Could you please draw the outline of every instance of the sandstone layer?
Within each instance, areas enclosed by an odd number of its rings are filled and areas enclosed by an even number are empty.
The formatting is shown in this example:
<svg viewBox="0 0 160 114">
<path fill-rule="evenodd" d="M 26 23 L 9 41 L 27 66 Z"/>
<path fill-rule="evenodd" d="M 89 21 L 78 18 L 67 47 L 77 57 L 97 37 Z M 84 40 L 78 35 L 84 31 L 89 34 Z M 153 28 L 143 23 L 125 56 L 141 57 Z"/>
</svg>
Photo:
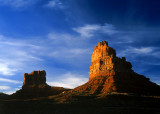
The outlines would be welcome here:
<svg viewBox="0 0 160 114">
<path fill-rule="evenodd" d="M 125 57 L 120 58 L 116 56 L 116 52 L 113 48 L 109 47 L 107 42 L 105 41 L 103 41 L 98 43 L 98 46 L 95 46 L 94 49 L 93 53 L 91 57 L 91 63 L 89 75 L 89 81 L 85 84 L 76 88 L 73 90 L 71 91 L 74 92 L 84 94 L 99 94 L 115 92 L 126 93 L 142 94 L 147 95 L 160 95 L 160 86 L 150 81 L 149 80 L 149 79 L 142 75 L 140 75 L 136 73 L 132 70 L 132 66 L 130 62 L 127 62 Z"/>
</svg>

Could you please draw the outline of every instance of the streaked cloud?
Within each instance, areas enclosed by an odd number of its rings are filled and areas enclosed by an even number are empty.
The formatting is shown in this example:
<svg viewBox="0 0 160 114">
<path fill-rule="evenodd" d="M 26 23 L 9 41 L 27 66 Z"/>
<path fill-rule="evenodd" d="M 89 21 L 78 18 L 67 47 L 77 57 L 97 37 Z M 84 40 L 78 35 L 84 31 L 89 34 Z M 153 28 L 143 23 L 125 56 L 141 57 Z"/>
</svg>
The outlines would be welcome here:
<svg viewBox="0 0 160 114">
<path fill-rule="evenodd" d="M 11 88 L 8 86 L 0 86 L 0 90 L 7 90 Z"/>
<path fill-rule="evenodd" d="M 96 34 L 100 34 L 101 33 L 111 35 L 116 33 L 119 31 L 116 31 L 114 26 L 111 24 L 104 23 L 106 24 L 102 25 L 95 24 L 91 25 L 86 25 L 81 27 L 73 28 L 73 30 L 81 34 L 82 37 L 89 37 L 87 38 L 94 36 Z"/>
<path fill-rule="evenodd" d="M 5 75 L 14 75 L 14 73 L 18 70 L 16 69 L 15 69 L 9 66 L 8 64 L 4 63 L 0 63 L 0 74 Z"/>
<path fill-rule="evenodd" d="M 47 55 L 54 60 L 55 60 L 60 63 L 66 65 L 74 67 L 81 67 L 85 64 L 89 64 L 88 58 L 91 54 L 92 52 L 89 46 L 93 44 L 88 43 L 90 42 L 89 39 L 85 38 L 78 34 L 58 33 L 56 33 L 52 31 L 47 36 L 47 37 L 49 41 L 48 46 L 50 45 L 50 49 L 47 51 L 46 55 Z"/>
<path fill-rule="evenodd" d="M 0 78 L 0 82 L 4 82 L 17 84 L 21 84 L 22 82 L 15 80 L 13 80 L 5 78 Z"/>
<path fill-rule="evenodd" d="M 92 37 L 95 31 L 99 30 L 101 27 L 100 25 L 86 25 L 81 27 L 75 28 L 72 29 L 74 30 L 79 33 L 80 33 L 82 37 Z"/>
<path fill-rule="evenodd" d="M 142 48 L 134 48 L 130 51 L 132 51 L 132 53 L 134 53 L 147 54 L 153 52 L 154 49 L 151 47 L 146 47 Z"/>
<path fill-rule="evenodd" d="M 121 57 L 125 57 L 130 60 L 131 60 L 130 62 L 132 61 L 137 62 L 143 65 L 145 64 L 146 65 L 160 65 L 160 56 L 158 56 L 160 52 L 160 47 L 138 47 L 140 48 L 136 47 L 134 47 L 128 46 L 130 47 L 126 47 L 126 49 L 119 50 L 119 53 L 118 51 L 117 56 Z"/>
<path fill-rule="evenodd" d="M 38 1 L 40 0 L 0 0 L 0 5 L 4 5 L 13 7 L 14 8 L 20 8 L 32 5 L 33 4 Z"/>
<path fill-rule="evenodd" d="M 78 58 L 83 56 L 87 54 L 88 52 L 89 54 L 89 50 L 87 49 L 76 48 L 74 49 L 68 49 L 62 48 L 56 51 L 51 52 L 49 55 L 55 58 L 69 58 L 67 59 L 72 58 L 73 59 L 74 58 Z"/>
<path fill-rule="evenodd" d="M 44 7 L 49 8 L 50 8 L 53 9 L 51 8 L 58 9 L 64 9 L 65 7 L 63 3 L 59 0 L 52 0 L 48 1 L 48 3 L 44 5 Z"/>
<path fill-rule="evenodd" d="M 37 61 L 44 61 L 37 55 L 37 51 L 42 49 L 41 48 L 41 47 L 33 44 L 29 41 L 25 41 L 19 40 L 15 38 L 9 38 L 2 35 L 1 34 L 0 46 L 1 50 L 0 51 L 1 56 L 0 57 L 0 74 L 5 75 L 14 75 L 23 68 L 25 67 L 23 66 L 27 66 L 28 63 L 32 61 L 36 62 Z"/>
<path fill-rule="evenodd" d="M 70 88 L 72 89 L 85 83 L 88 81 L 88 77 L 87 79 L 85 76 L 77 74 L 73 74 L 69 72 L 69 73 L 64 74 L 60 76 L 57 77 L 59 78 L 55 80 L 57 81 L 48 81 L 47 83 L 52 86 L 57 86 L 61 87 Z"/>
<path fill-rule="evenodd" d="M 59 34 L 61 33 L 59 33 L 51 32 L 47 34 L 47 38 L 53 41 L 54 44 L 68 45 L 72 44 L 70 43 L 72 42 L 76 42 L 78 40 L 77 36 L 74 36 L 70 34 L 64 33 Z"/>
<path fill-rule="evenodd" d="M 122 50 L 119 54 L 118 52 L 118 56 L 125 56 L 130 54 L 134 54 L 138 55 L 136 54 L 141 55 L 145 55 L 143 54 L 148 55 L 152 55 L 153 53 L 156 49 L 156 47 L 139 47 L 141 48 L 133 47 L 128 47 L 124 50 Z"/>
</svg>

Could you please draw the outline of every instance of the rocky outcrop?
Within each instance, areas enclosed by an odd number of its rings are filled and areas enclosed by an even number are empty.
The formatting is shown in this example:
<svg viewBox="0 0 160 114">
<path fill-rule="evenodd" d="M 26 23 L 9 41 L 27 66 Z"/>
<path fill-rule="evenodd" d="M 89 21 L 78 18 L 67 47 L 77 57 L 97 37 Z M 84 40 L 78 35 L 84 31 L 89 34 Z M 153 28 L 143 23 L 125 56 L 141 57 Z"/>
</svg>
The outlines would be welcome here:
<svg viewBox="0 0 160 114">
<path fill-rule="evenodd" d="M 89 75 L 89 81 L 85 84 L 74 89 L 72 92 L 87 94 L 99 94 L 115 92 L 126 93 L 142 94 L 149 95 L 160 95 L 160 86 L 154 83 L 149 81 L 149 78 L 147 78 L 144 76 L 140 75 L 136 73 L 132 70 L 132 66 L 130 62 L 127 62 L 125 57 L 119 58 L 120 57 L 116 57 L 116 52 L 113 48 L 109 47 L 107 42 L 105 41 L 103 41 L 98 43 L 98 46 L 95 46 L 94 49 L 93 53 L 91 57 L 91 63 Z"/>
<path fill-rule="evenodd" d="M 30 87 L 43 85 L 47 85 L 46 82 L 46 73 L 43 69 L 42 71 L 34 71 L 29 74 L 27 73 L 24 74 L 24 79 L 22 88 Z"/>
<path fill-rule="evenodd" d="M 90 80 L 95 77 L 100 76 L 107 76 L 105 75 L 110 76 L 115 75 L 115 72 L 132 72 L 132 66 L 130 62 L 127 62 L 125 57 L 120 58 L 116 57 L 116 52 L 113 48 L 109 47 L 107 42 L 105 41 L 103 41 L 98 43 L 98 46 L 95 46 L 93 53 L 91 57 L 91 63 L 89 75 L 90 75 L 89 80 Z"/>
<path fill-rule="evenodd" d="M 70 89 L 66 89 L 62 87 L 53 87 L 49 86 L 46 82 L 46 73 L 43 69 L 42 71 L 34 71 L 29 74 L 27 73 L 24 74 L 24 79 L 22 89 L 19 90 L 15 93 L 10 96 L 10 98 L 15 98 L 19 99 L 22 98 L 26 99 L 30 98 L 45 97 L 49 96 L 54 95 L 60 94 L 62 92 L 67 91 Z"/>
</svg>

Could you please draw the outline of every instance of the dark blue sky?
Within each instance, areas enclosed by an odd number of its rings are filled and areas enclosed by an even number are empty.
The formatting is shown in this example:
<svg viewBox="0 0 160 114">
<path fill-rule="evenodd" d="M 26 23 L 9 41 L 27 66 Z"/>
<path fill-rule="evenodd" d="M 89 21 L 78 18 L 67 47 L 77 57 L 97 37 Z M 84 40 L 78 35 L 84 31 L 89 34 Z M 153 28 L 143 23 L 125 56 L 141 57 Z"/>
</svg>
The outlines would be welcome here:
<svg viewBox="0 0 160 114">
<path fill-rule="evenodd" d="M 23 80 L 23 75 L 26 71 L 28 74 L 34 70 L 47 70 L 47 83 L 54 86 L 61 86 L 71 88 L 73 88 L 86 82 L 89 76 L 90 57 L 93 51 L 94 46 L 96 46 L 99 41 L 105 40 L 109 42 L 109 46 L 113 47 L 117 52 L 117 56 L 122 57 L 124 56 L 132 63 L 134 71 L 148 77 L 153 81 L 160 85 L 159 69 L 160 69 L 160 19 L 160 0 L 33 0 L 0 0 L 0 67 L 0 91 L 7 93 L 12 93 L 21 87 Z"/>
</svg>

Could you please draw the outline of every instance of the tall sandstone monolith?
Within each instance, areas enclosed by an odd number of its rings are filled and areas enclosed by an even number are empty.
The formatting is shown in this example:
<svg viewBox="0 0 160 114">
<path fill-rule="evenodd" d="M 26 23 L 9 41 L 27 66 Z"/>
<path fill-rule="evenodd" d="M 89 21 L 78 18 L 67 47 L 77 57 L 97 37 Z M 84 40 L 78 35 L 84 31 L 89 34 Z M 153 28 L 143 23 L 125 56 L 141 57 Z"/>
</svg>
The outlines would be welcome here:
<svg viewBox="0 0 160 114">
<path fill-rule="evenodd" d="M 93 53 L 91 57 L 91 63 L 89 75 L 90 75 L 89 80 L 90 80 L 95 77 L 100 76 L 111 76 L 115 75 L 116 72 L 132 72 L 132 66 L 130 62 L 127 62 L 125 57 L 121 57 L 123 58 L 121 59 L 117 57 L 116 56 L 116 52 L 113 48 L 109 47 L 107 42 L 105 41 L 103 41 L 98 43 L 98 46 L 95 46 L 94 49 Z"/>
<path fill-rule="evenodd" d="M 130 62 L 127 62 L 125 57 L 120 58 L 116 56 L 116 52 L 113 48 L 109 47 L 107 42 L 105 41 L 103 41 L 98 43 L 98 46 L 95 46 L 94 49 L 93 53 L 91 57 L 91 63 L 89 75 L 89 80 L 87 83 L 72 90 L 74 92 L 86 94 L 98 94 L 115 92 L 126 93 L 142 94 L 147 95 L 160 95 L 160 86 L 150 81 L 149 80 L 149 79 L 142 75 L 140 75 L 136 73 L 132 70 L 132 66 Z"/>
</svg>

